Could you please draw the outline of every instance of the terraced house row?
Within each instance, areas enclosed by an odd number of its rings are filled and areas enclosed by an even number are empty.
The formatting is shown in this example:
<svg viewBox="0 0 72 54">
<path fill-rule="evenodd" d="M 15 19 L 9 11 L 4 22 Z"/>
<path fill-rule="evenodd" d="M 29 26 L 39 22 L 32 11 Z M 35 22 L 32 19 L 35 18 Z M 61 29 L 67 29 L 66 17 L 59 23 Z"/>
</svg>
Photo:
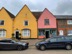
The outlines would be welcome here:
<svg viewBox="0 0 72 54">
<path fill-rule="evenodd" d="M 65 36 L 72 35 L 72 15 L 54 15 L 46 8 L 41 12 L 31 12 L 29 8 L 28 8 L 26 4 L 18 13 L 16 16 L 15 16 L 3 7 L 0 11 L 0 38 L 12 38 L 13 35 L 16 39 L 17 38 L 20 36 L 22 38 L 48 38 L 52 36 L 58 36 L 56 35 L 60 36 L 65 35 L 63 36 L 67 35 Z"/>
</svg>

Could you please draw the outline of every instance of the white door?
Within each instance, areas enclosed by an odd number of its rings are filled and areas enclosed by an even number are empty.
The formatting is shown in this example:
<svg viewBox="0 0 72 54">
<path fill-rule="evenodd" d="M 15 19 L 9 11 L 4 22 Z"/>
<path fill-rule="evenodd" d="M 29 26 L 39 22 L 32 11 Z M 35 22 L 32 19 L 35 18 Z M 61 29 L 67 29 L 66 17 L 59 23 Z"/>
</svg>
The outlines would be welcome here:
<svg viewBox="0 0 72 54">
<path fill-rule="evenodd" d="M 59 30 L 59 35 L 63 35 L 63 30 Z"/>
</svg>

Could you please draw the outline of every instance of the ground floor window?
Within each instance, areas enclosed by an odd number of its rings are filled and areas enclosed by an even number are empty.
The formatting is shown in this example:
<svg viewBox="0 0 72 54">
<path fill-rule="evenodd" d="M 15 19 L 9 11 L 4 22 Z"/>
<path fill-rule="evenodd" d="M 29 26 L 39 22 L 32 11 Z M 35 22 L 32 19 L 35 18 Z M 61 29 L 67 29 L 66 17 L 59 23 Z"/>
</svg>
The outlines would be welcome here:
<svg viewBox="0 0 72 54">
<path fill-rule="evenodd" d="M 68 35 L 72 35 L 72 30 L 68 30 Z"/>
<path fill-rule="evenodd" d="M 42 36 L 46 37 L 46 38 L 54 36 L 56 36 L 56 30 L 54 29 L 40 29 L 38 32 L 39 37 Z"/>
<path fill-rule="evenodd" d="M 56 30 L 50 30 L 50 34 L 53 36 L 56 36 L 57 35 Z"/>
<path fill-rule="evenodd" d="M 30 30 L 23 30 L 22 32 L 22 36 L 30 36 Z"/>
<path fill-rule="evenodd" d="M 39 30 L 39 36 L 44 36 L 45 35 L 44 32 L 46 31 L 42 30 Z"/>
<path fill-rule="evenodd" d="M 0 37 L 5 37 L 6 35 L 6 31 L 4 30 L 0 30 Z"/>
</svg>

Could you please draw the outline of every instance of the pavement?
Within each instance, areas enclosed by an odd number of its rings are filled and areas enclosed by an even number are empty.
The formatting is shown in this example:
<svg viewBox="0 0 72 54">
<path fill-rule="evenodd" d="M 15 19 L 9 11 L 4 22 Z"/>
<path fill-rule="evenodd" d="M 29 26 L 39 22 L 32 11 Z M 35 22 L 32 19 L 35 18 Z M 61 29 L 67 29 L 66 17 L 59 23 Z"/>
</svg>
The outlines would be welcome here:
<svg viewBox="0 0 72 54">
<path fill-rule="evenodd" d="M 35 46 L 34 46 L 36 42 L 41 41 L 41 39 L 30 39 L 26 40 L 21 40 L 22 42 L 26 41 L 24 42 L 29 42 L 29 44 L 30 44 L 28 49 L 26 50 L 21 51 L 13 50 L 5 50 L 7 51 L 3 50 L 5 51 L 0 51 L 0 54 L 72 54 L 72 50 L 59 49 L 49 49 L 45 51 L 43 51 L 37 50 Z"/>
<path fill-rule="evenodd" d="M 21 42 L 28 42 L 30 46 L 31 45 L 34 45 L 38 42 L 44 39 L 28 39 L 26 40 L 21 40 Z"/>
</svg>

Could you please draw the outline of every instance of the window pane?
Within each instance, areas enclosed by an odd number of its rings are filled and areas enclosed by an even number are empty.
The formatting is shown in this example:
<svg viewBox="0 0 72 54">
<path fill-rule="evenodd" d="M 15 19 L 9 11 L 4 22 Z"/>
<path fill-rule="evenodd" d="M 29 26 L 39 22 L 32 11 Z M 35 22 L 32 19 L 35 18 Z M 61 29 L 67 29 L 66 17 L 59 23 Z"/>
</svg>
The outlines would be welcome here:
<svg viewBox="0 0 72 54">
<path fill-rule="evenodd" d="M 72 40 L 72 36 L 69 36 L 65 37 L 65 39 L 70 40 Z"/>
<path fill-rule="evenodd" d="M 55 38 L 53 38 L 49 41 L 52 42 L 56 42 L 58 40 Z"/>
<path fill-rule="evenodd" d="M 6 31 L 2 31 L 4 30 L 0 31 L 0 37 L 5 37 L 6 35 Z"/>
<path fill-rule="evenodd" d="M 23 30 L 22 33 L 23 36 L 30 36 L 30 30 Z"/>
<path fill-rule="evenodd" d="M 68 35 L 72 35 L 72 30 L 68 30 Z"/>
<path fill-rule="evenodd" d="M 49 25 L 49 19 L 45 19 L 44 22 L 45 25 Z"/>
<path fill-rule="evenodd" d="M 0 25 L 4 25 L 4 21 L 2 20 L 0 20 Z"/>
<path fill-rule="evenodd" d="M 27 26 L 28 25 L 28 21 L 24 21 L 24 25 Z"/>
<path fill-rule="evenodd" d="M 67 23 L 68 24 L 72 24 L 72 20 L 68 20 Z"/>
<path fill-rule="evenodd" d="M 63 41 L 64 39 L 64 37 L 60 37 L 56 39 L 59 41 Z"/>
</svg>

